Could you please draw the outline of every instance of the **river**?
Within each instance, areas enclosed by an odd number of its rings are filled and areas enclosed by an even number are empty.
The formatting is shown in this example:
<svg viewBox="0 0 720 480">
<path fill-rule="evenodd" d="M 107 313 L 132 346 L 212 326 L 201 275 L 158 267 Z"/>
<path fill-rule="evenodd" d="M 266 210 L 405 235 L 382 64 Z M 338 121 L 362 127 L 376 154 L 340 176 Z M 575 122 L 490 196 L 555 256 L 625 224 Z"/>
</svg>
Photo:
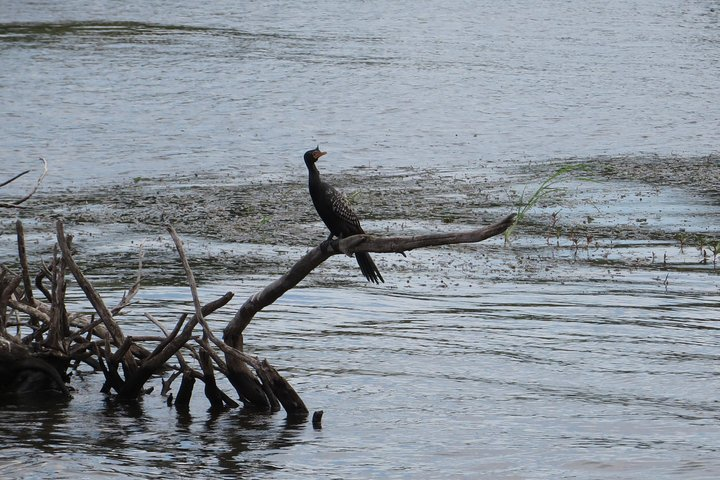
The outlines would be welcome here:
<svg viewBox="0 0 720 480">
<path fill-rule="evenodd" d="M 509 213 L 558 167 L 574 162 L 590 165 L 593 182 L 563 177 L 562 190 L 542 199 L 508 245 L 500 238 L 473 245 L 374 256 L 387 283 L 365 285 L 352 259 L 334 257 L 253 321 L 247 332 L 246 349 L 271 362 L 294 385 L 311 410 L 325 410 L 323 429 L 235 409 L 215 416 L 197 391 L 189 415 L 178 415 L 156 391 L 136 405 L 119 405 L 99 393 L 101 377 L 83 369 L 73 377 L 74 398 L 66 404 L 3 405 L 0 474 L 3 478 L 158 478 L 261 478 L 714 479 L 720 470 L 719 335 L 720 278 L 709 247 L 698 248 L 697 238 L 720 239 L 717 178 L 720 129 L 720 4 L 712 1 L 581 1 L 313 2 L 33 2 L 2 0 L 0 8 L 0 182 L 27 168 L 33 172 L 1 190 L 0 202 L 17 197 L 31 188 L 40 171 L 39 156 L 49 160 L 49 173 L 37 194 L 21 212 L 36 265 L 52 251 L 53 219 L 62 216 L 78 247 L 80 262 L 112 305 L 132 282 L 139 244 L 146 246 L 145 281 L 122 326 L 137 334 L 155 331 L 142 314 L 151 313 L 170 325 L 193 304 L 162 222 L 171 221 L 184 238 L 205 302 L 233 290 L 237 297 L 210 320 L 218 333 L 246 297 L 275 279 L 326 235 L 307 198 L 302 152 L 318 144 L 330 153 L 321 160 L 321 171 L 353 197 L 367 231 L 411 234 L 487 224 Z M 15 265 L 14 210 L 0 221 L 0 263 Z M 70 308 L 85 310 L 88 304 L 70 287 Z"/>
</svg>

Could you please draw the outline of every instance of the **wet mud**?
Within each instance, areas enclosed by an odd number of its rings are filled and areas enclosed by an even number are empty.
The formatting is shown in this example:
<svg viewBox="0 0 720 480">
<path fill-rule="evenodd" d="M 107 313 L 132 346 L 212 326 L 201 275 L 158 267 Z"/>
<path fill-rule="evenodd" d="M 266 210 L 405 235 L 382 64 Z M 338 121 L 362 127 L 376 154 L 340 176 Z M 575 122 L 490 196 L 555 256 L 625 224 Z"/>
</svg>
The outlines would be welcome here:
<svg viewBox="0 0 720 480">
<path fill-rule="evenodd" d="M 21 212 L 28 233 L 38 235 L 37 246 L 44 245 L 46 254 L 55 219 L 61 218 L 76 237 L 76 246 L 82 251 L 95 251 L 106 265 L 125 272 L 134 269 L 139 245 L 143 244 L 150 262 L 173 263 L 174 254 L 164 227 L 171 223 L 183 237 L 194 246 L 194 254 L 201 257 L 199 268 L 207 268 L 210 274 L 232 270 L 234 274 L 270 274 L 289 262 L 281 254 L 292 251 L 296 256 L 325 239 L 327 234 L 312 205 L 304 176 L 294 174 L 291 181 L 279 176 L 256 181 L 224 175 L 183 175 L 159 178 L 137 178 L 130 182 L 98 190 L 89 188 L 82 191 L 44 192 L 31 207 Z M 437 170 L 360 168 L 325 177 L 349 196 L 367 232 L 379 234 L 409 234 L 447 228 L 452 224 L 482 225 L 493 221 L 513 210 L 500 183 Z M 7 220 L 4 230 L 6 240 L 13 227 Z"/>
<path fill-rule="evenodd" d="M 458 229 L 487 224 L 519 208 L 542 182 L 567 165 L 580 164 L 584 167 L 558 178 L 528 212 L 507 243 L 498 239 L 489 242 L 492 247 L 460 246 L 453 251 L 474 253 L 459 260 L 468 267 L 512 274 L 517 269 L 532 270 L 527 261 L 516 264 L 517 258 L 568 259 L 576 269 L 585 261 L 608 261 L 629 266 L 645 261 L 705 268 L 712 263 L 714 245 L 720 238 L 717 177 L 720 156 L 697 157 L 633 157 L 560 160 L 518 168 L 498 167 L 482 171 L 470 169 L 360 168 L 325 174 L 325 178 L 347 194 L 369 233 L 398 235 Z M 282 273 L 301 254 L 327 237 L 309 199 L 304 175 L 295 172 L 251 180 L 229 171 L 216 174 L 195 174 L 148 178 L 140 177 L 109 187 L 55 191 L 47 184 L 29 206 L 17 215 L 25 222 L 30 251 L 46 257 L 50 254 L 55 219 L 62 218 L 76 239 L 75 246 L 96 275 L 110 283 L 131 277 L 136 268 L 141 244 L 145 255 L 145 268 L 158 283 L 177 274 L 175 254 L 164 226 L 171 223 L 189 244 L 201 274 L 212 278 L 273 275 Z M 13 264 L 14 220 L 6 216 L 2 223 L 3 262 Z M 491 266 L 476 261 L 489 249 L 502 247 Z M 432 264 L 444 264 L 446 248 L 431 250 Z M 391 257 L 383 267 L 402 271 L 408 265 Z M 660 247 L 673 249 L 671 261 L 666 253 L 655 252 Z"/>
<path fill-rule="evenodd" d="M 408 234 L 457 229 L 486 224 L 518 209 L 546 179 L 563 166 L 582 163 L 584 168 L 558 178 L 527 213 L 510 240 L 514 248 L 562 247 L 575 254 L 626 242 L 675 245 L 684 251 L 711 245 L 720 238 L 717 179 L 720 156 L 659 158 L 653 157 L 574 159 L 527 165 L 524 169 L 498 168 L 488 172 L 405 168 L 358 168 L 324 176 L 344 191 L 354 205 L 367 231 L 376 234 Z M 294 172 L 290 179 L 281 175 L 255 180 L 234 177 L 226 172 L 218 175 L 180 175 L 152 178 L 138 177 L 128 182 L 104 188 L 53 192 L 48 184 L 29 207 L 18 213 L 38 253 L 48 255 L 56 219 L 61 217 L 76 237 L 76 245 L 100 273 L 129 275 L 136 266 L 140 244 L 145 251 L 147 264 L 163 277 L 164 266 L 176 261 L 164 225 L 171 224 L 196 248 L 193 252 L 207 275 L 274 274 L 289 264 L 287 255 L 298 255 L 325 239 L 326 233 L 311 204 L 304 177 Z M 3 220 L 4 262 L 11 262 L 13 234 L 12 218 Z"/>
</svg>

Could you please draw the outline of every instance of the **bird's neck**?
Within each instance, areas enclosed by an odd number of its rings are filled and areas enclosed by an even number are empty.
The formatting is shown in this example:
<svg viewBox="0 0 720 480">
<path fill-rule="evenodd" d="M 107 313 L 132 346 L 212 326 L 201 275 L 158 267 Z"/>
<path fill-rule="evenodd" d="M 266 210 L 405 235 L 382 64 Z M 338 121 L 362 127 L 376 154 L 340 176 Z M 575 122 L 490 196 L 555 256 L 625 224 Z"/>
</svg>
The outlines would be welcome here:
<svg viewBox="0 0 720 480">
<path fill-rule="evenodd" d="M 319 171 L 314 163 L 306 163 L 307 166 L 309 174 L 309 182 L 310 184 L 319 183 L 320 181 L 320 176 Z"/>
</svg>

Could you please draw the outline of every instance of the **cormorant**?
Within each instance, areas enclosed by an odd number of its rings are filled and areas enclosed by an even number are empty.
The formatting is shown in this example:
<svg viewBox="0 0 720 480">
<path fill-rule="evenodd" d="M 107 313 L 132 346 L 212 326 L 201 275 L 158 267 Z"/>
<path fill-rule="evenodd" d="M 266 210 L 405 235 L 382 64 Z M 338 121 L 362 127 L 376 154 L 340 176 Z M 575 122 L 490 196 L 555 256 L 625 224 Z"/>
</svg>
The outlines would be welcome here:
<svg viewBox="0 0 720 480">
<path fill-rule="evenodd" d="M 315 163 L 319 158 L 327 153 L 319 150 L 319 146 L 315 149 L 307 151 L 304 155 L 304 160 L 309 172 L 309 189 L 312 200 L 318 214 L 330 231 L 328 242 L 334 237 L 342 238 L 365 233 L 361 226 L 358 218 L 345 197 L 341 192 L 321 180 L 319 172 Z M 383 278 L 369 254 L 365 252 L 357 252 L 355 256 L 360 269 L 367 280 L 375 283 L 384 282 Z"/>
</svg>

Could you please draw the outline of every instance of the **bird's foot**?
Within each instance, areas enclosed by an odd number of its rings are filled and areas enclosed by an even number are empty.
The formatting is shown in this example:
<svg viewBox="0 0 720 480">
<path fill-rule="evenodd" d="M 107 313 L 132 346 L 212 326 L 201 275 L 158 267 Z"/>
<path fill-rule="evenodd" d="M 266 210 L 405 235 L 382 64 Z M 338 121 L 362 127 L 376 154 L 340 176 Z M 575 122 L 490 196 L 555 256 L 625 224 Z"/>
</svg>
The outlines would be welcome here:
<svg viewBox="0 0 720 480">
<path fill-rule="evenodd" d="M 331 245 L 333 240 L 332 239 L 328 239 L 322 242 L 321 241 L 320 248 L 322 253 L 324 254 L 328 253 L 328 251 Z"/>
</svg>

